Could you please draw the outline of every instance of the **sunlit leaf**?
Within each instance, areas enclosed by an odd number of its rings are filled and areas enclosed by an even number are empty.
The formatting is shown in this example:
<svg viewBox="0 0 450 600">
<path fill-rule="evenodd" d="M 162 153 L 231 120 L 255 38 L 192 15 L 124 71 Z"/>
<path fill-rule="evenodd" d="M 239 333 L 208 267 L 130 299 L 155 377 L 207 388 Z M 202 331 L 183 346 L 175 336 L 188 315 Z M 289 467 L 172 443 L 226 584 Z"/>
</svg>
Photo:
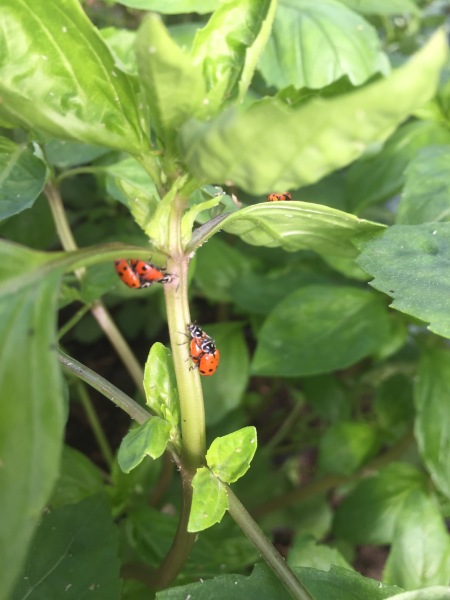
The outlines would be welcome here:
<svg viewBox="0 0 450 600">
<path fill-rule="evenodd" d="M 232 108 L 207 122 L 189 120 L 180 130 L 180 142 L 184 159 L 191 172 L 202 181 L 214 181 L 219 184 L 236 185 L 253 194 L 260 194 L 308 185 L 359 157 L 368 145 L 385 140 L 405 118 L 434 95 L 439 79 L 439 73 L 446 59 L 447 49 L 444 32 L 439 32 L 405 65 L 395 71 L 388 77 L 353 93 L 330 99 L 314 99 L 297 108 L 291 108 L 275 98 L 266 98 L 245 108 Z"/>
<path fill-rule="evenodd" d="M 211 444 L 206 455 L 206 461 L 215 476 L 227 483 L 232 483 L 244 475 L 250 467 L 250 463 L 257 449 L 257 433 L 254 427 L 250 426 L 241 429 L 225 436 L 216 438 Z"/>
<path fill-rule="evenodd" d="M 228 508 L 228 497 L 225 485 L 216 477 L 215 477 L 208 468 L 203 467 L 198 469 L 192 481 L 193 493 L 193 497 L 190 515 L 188 525 L 188 531 L 193 532 L 201 531 L 211 526 L 220 521 Z"/>
<path fill-rule="evenodd" d="M 335 0 L 298 0 L 294 3 L 284 0 L 280 0 L 275 19 L 272 33 L 258 66 L 267 83 L 281 89 L 291 85 L 298 89 L 304 87 L 312 89 L 322 88 L 346 75 L 353 85 L 360 85 L 375 73 L 380 72 L 385 74 L 389 73 L 389 61 L 380 48 L 381 44 L 376 31 L 367 21 Z"/>
<path fill-rule="evenodd" d="M 353 215 L 325 206 L 304 202 L 290 201 L 292 202 L 262 203 L 253 205 L 216 219 L 194 231 L 190 244 L 190 248 L 198 247 L 212 235 L 221 229 L 239 236 L 246 242 L 256 246 L 281 247 L 284 251 L 294 252 L 298 250 L 313 250 L 320 254 L 349 257 L 354 257 L 357 253 L 354 243 L 358 238 L 372 235 L 384 229 L 383 225 L 357 218 Z"/>
<path fill-rule="evenodd" d="M 361 13 L 371 15 L 397 15 L 405 13 L 410 13 L 416 15 L 420 15 L 420 10 L 413 0 L 339 0 L 350 8 Z"/>
<path fill-rule="evenodd" d="M 213 113 L 228 99 L 242 99 L 251 81 L 257 61 L 268 38 L 275 12 L 276 0 L 225 0 L 212 15 L 206 26 L 198 31 L 194 40 L 191 52 L 195 64 L 201 65 L 207 88 L 207 102 L 211 107 Z"/>
<path fill-rule="evenodd" d="M 30 3 L 25 0 L 3 0 L 0 6 L 0 20 L 2 24 L 0 35 L 0 44 L 3 49 L 0 59 L 0 93 L 2 97 L 0 115 L 27 129 L 34 129 L 44 134 L 63 139 L 71 139 L 139 154 L 149 149 L 149 142 L 142 131 L 137 99 L 131 79 L 117 67 L 109 49 L 83 11 L 78 0 L 51 0 Z"/>
</svg>

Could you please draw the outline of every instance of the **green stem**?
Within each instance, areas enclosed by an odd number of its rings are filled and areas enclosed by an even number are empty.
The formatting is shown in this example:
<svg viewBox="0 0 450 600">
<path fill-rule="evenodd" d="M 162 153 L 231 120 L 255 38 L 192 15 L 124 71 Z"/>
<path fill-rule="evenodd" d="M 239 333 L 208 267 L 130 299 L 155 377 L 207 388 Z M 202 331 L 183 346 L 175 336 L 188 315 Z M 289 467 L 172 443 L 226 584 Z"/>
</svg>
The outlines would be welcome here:
<svg viewBox="0 0 450 600">
<path fill-rule="evenodd" d="M 198 369 L 193 369 L 190 357 L 188 340 L 186 336 L 187 326 L 190 322 L 190 317 L 188 301 L 188 259 L 184 254 L 181 245 L 181 233 L 180 228 L 184 205 L 182 200 L 178 196 L 174 202 L 172 211 L 169 234 L 170 252 L 170 257 L 167 267 L 168 271 L 176 276 L 171 283 L 164 286 L 165 292 L 168 324 L 180 403 L 182 443 L 183 447 L 183 464 L 193 475 L 197 468 L 204 464 L 206 449 L 205 420 L 204 406 L 202 390 Z"/>
<path fill-rule="evenodd" d="M 138 389 L 143 389 L 143 384 L 144 374 L 142 369 L 134 354 L 119 330 L 107 309 L 100 301 L 96 301 L 91 307 L 91 311 L 103 331 L 109 340 L 124 364 Z"/>
<path fill-rule="evenodd" d="M 62 326 L 59 330 L 58 335 L 58 339 L 62 339 L 84 316 L 90 309 L 90 305 L 84 305 Z"/>
<path fill-rule="evenodd" d="M 129 416 L 140 424 L 145 423 L 152 415 L 132 399 L 111 383 L 78 361 L 59 350 L 59 360 L 66 371 L 76 376 L 98 391 L 120 408 L 126 412 Z"/>
<path fill-rule="evenodd" d="M 111 468 L 113 461 L 113 453 L 109 444 L 106 436 L 96 413 L 94 409 L 89 395 L 83 382 L 77 379 L 75 385 L 79 399 L 83 407 L 97 443 L 102 453 L 104 459 L 109 468 Z"/>
<path fill-rule="evenodd" d="M 261 529 L 253 519 L 229 487 L 227 487 L 230 514 L 235 521 L 250 541 L 261 554 L 268 565 L 290 593 L 292 597 L 297 600 L 313 600 L 310 595 L 301 583 L 270 541 L 266 537 Z"/>
<path fill-rule="evenodd" d="M 119 330 L 116 326 L 108 311 L 100 301 L 96 301 L 91 307 L 91 311 L 98 324 L 108 338 L 139 389 L 142 389 L 143 383 L 143 372 L 139 363 Z M 78 248 L 69 225 L 62 201 L 59 189 L 56 185 L 50 183 L 46 186 L 45 191 L 53 216 L 59 239 L 64 250 L 69 251 L 77 250 Z M 84 274 L 84 268 L 75 271 L 78 278 L 81 279 Z"/>
<path fill-rule="evenodd" d="M 73 177 L 80 174 L 96 174 L 108 172 L 106 167 L 90 167 L 86 166 L 82 167 L 71 169 L 62 173 L 56 177 L 55 181 L 58 186 L 60 185 L 62 181 L 68 178 Z"/>
<path fill-rule="evenodd" d="M 413 432 L 409 431 L 387 451 L 374 459 L 357 472 L 349 476 L 345 476 L 331 475 L 285 494 L 272 498 L 252 511 L 252 515 L 257 519 L 273 511 L 285 508 L 289 506 L 296 505 L 306 500 L 328 492 L 338 486 L 355 481 L 370 473 L 378 470 L 382 467 L 399 458 L 409 447 L 414 441 Z"/>
</svg>

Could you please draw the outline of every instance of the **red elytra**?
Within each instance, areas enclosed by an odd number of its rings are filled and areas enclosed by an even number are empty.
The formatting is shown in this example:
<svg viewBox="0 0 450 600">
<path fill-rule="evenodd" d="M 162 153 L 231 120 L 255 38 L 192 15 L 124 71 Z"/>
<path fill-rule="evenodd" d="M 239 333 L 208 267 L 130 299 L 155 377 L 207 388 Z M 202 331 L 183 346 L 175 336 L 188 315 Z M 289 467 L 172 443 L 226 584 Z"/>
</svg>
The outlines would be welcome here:
<svg viewBox="0 0 450 600">
<path fill-rule="evenodd" d="M 198 367 L 200 373 L 205 376 L 210 376 L 214 374 L 218 366 L 220 358 L 220 353 L 215 344 L 214 340 L 209 336 L 196 324 L 191 324 L 187 326 L 191 336 L 190 347 L 190 355 L 196 367 Z"/>
<path fill-rule="evenodd" d="M 138 288 L 140 289 L 149 287 L 156 282 L 163 284 L 168 283 L 173 280 L 173 276 L 165 273 L 160 269 L 154 265 L 138 259 L 131 259 L 128 261 L 124 259 L 114 261 L 115 269 L 119 276 L 126 285 L 132 288 Z"/>
<path fill-rule="evenodd" d="M 115 261 L 114 262 L 115 270 L 121 279 L 125 284 L 131 288 L 141 288 L 141 282 L 138 276 L 134 271 L 126 259 L 120 259 Z"/>
<path fill-rule="evenodd" d="M 282 193 L 272 193 L 267 196 L 267 200 L 272 202 L 275 201 L 285 201 L 292 200 L 292 196 L 289 192 L 286 192 Z"/>
</svg>

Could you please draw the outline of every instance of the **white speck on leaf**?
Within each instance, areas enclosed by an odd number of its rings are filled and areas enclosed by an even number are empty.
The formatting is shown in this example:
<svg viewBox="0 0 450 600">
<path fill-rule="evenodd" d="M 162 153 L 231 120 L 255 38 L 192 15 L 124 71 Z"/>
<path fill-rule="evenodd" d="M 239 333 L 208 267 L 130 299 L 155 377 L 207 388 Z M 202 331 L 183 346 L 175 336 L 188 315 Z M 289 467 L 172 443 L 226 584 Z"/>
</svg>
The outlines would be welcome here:
<svg viewBox="0 0 450 600">
<path fill-rule="evenodd" d="M 65 587 L 65 591 L 68 591 L 72 586 L 71 582 L 70 584 L 69 584 Z"/>
<path fill-rule="evenodd" d="M 48 60 L 48 57 L 45 55 L 43 55 L 40 57 L 44 60 Z"/>
<path fill-rule="evenodd" d="M 203 100 L 203 104 L 205 105 L 209 105 L 210 101 L 208 98 L 206 98 Z"/>
<path fill-rule="evenodd" d="M 235 451 L 236 453 L 240 453 L 241 452 L 241 448 L 236 448 Z"/>
<path fill-rule="evenodd" d="M 66 32 L 68 31 L 66 26 L 63 26 L 62 28 L 62 32 L 64 33 L 68 33 Z"/>
<path fill-rule="evenodd" d="M 156 48 L 152 46 L 149 46 L 147 50 L 149 54 L 155 54 L 156 52 Z"/>
<path fill-rule="evenodd" d="M 435 230 L 431 233 L 434 235 L 438 234 L 437 233 L 437 230 Z"/>
</svg>

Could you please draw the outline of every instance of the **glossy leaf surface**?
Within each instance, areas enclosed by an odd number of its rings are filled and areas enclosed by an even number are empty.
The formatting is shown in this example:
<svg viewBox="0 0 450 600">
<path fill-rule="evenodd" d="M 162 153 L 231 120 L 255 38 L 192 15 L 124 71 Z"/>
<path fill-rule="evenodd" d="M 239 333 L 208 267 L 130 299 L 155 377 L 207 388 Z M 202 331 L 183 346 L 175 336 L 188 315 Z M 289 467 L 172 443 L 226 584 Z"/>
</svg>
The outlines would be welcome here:
<svg viewBox="0 0 450 600">
<path fill-rule="evenodd" d="M 259 331 L 257 348 L 254 357 L 252 368 L 253 373 L 261 375 L 273 375 L 285 377 L 292 377 L 322 373 L 344 368 L 371 354 L 388 339 L 389 329 L 388 316 L 381 300 L 369 292 L 355 288 L 347 287 L 313 285 L 304 287 L 290 294 L 276 306 Z"/>
<path fill-rule="evenodd" d="M 0 109 L 0 115 L 26 129 L 33 129 L 50 136 L 63 139 L 70 139 L 115 148 L 133 153 L 140 153 L 148 149 L 149 143 L 142 131 L 136 96 L 131 81 L 117 66 L 107 46 L 86 16 L 77 0 L 51 0 L 29 3 L 24 0 L 3 0 L 0 9 L 1 24 L 0 43 L 3 49 L 0 59 L 0 92 L 3 100 Z"/>
<path fill-rule="evenodd" d="M 356 256 L 357 252 L 354 243 L 358 238 L 372 235 L 384 229 L 383 225 L 357 218 L 353 215 L 325 206 L 304 202 L 290 201 L 292 202 L 263 203 L 252 205 L 218 219 L 215 227 L 208 227 L 204 234 L 201 227 L 195 231 L 190 246 L 197 247 L 222 228 L 228 233 L 240 236 L 244 241 L 255 246 L 280 247 L 285 251 L 294 252 L 298 250 L 312 250 L 320 254 L 350 257 Z"/>
<path fill-rule="evenodd" d="M 121 581 L 119 576 L 118 543 L 118 533 L 111 517 L 108 501 L 104 495 L 95 495 L 75 504 L 68 504 L 45 515 L 34 538 L 23 574 L 11 600 L 38 600 L 46 598 L 63 598 L 69 600 L 78 600 L 89 597 L 95 600 L 120 600 Z"/>
<path fill-rule="evenodd" d="M 359 157 L 369 144 L 385 140 L 408 115 L 432 97 L 436 89 L 440 71 L 445 61 L 447 50 L 444 33 L 437 33 L 406 65 L 395 71 L 388 77 L 351 94 L 329 99 L 314 99 L 298 108 L 291 108 L 275 98 L 266 98 L 244 109 L 229 109 L 216 118 L 204 123 L 193 120 L 187 122 L 181 129 L 180 142 L 185 162 L 193 174 L 202 181 L 214 181 L 219 184 L 236 185 L 253 194 L 263 194 L 278 189 L 296 188 L 313 183 L 332 171 L 347 164 Z"/>
<path fill-rule="evenodd" d="M 214 13 L 205 27 L 197 32 L 191 51 L 194 63 L 201 66 L 206 84 L 207 92 L 205 103 L 210 106 L 213 114 L 223 104 L 230 99 L 242 99 L 251 81 L 258 58 L 268 38 L 275 12 L 276 0 L 225 0 Z"/>
<path fill-rule="evenodd" d="M 225 485 L 216 477 L 214 476 L 208 468 L 204 467 L 198 469 L 192 481 L 193 495 L 191 510 L 188 525 L 188 531 L 193 532 L 201 531 L 208 528 L 220 521 L 228 508 L 228 497 Z"/>
<path fill-rule="evenodd" d="M 43 189 L 46 179 L 46 166 L 44 162 L 32 153 L 29 147 L 16 144 L 8 139 L 0 137 L 0 220 L 16 214 L 31 206 Z"/>
<path fill-rule="evenodd" d="M 324 87 L 341 78 L 346 76 L 353 85 L 360 85 L 375 73 L 380 72 L 386 74 L 389 70 L 388 58 L 381 52 L 380 43 L 375 29 L 359 15 L 335 0 L 297 0 L 293 3 L 288 0 L 280 0 L 275 19 L 272 33 L 259 64 L 259 70 L 268 84 L 280 89 L 288 87 L 317 89 Z"/>
<path fill-rule="evenodd" d="M 245 474 L 249 468 L 252 459 L 257 449 L 257 436 L 256 429 L 251 426 L 239 430 L 225 436 L 216 438 L 211 444 L 206 455 L 206 461 L 215 476 L 226 483 L 230 484 L 237 480 Z"/>
<path fill-rule="evenodd" d="M 391 307 L 429 323 L 429 330 L 445 337 L 450 337 L 450 316 L 447 302 L 450 279 L 448 264 L 450 257 L 450 223 L 433 223 L 420 225 L 403 225 L 393 226 L 363 246 L 361 254 L 357 261 L 358 265 L 374 278 L 369 284 L 393 298 Z"/>
</svg>

